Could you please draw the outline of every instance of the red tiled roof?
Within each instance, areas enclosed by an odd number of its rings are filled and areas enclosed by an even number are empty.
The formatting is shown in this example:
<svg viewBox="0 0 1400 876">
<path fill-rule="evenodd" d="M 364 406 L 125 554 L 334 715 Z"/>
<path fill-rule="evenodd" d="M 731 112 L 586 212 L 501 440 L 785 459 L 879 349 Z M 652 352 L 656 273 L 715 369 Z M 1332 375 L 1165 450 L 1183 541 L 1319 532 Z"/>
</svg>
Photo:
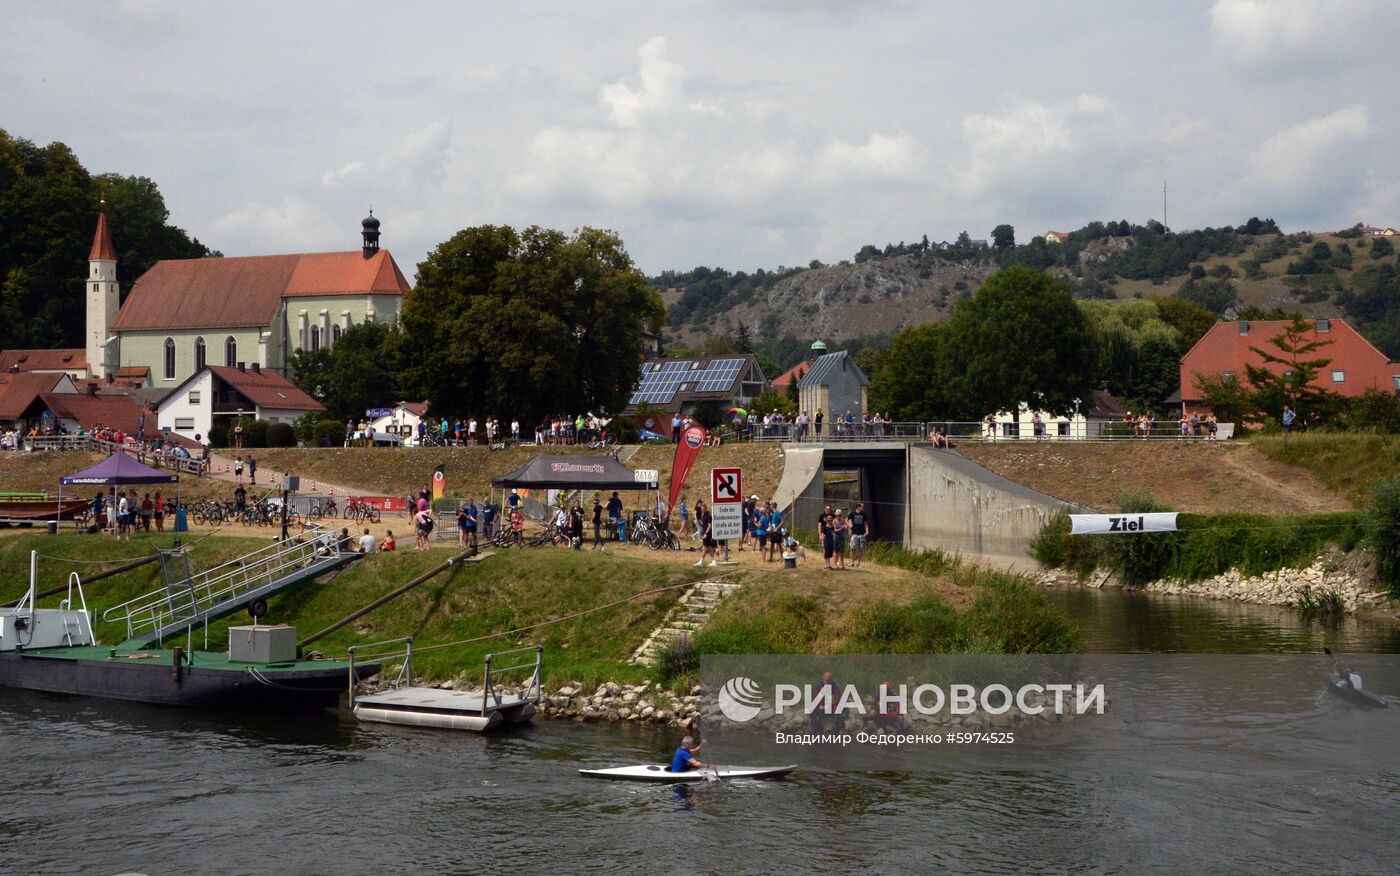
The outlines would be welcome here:
<svg viewBox="0 0 1400 876">
<path fill-rule="evenodd" d="M 1248 334 L 1240 334 L 1240 321 L 1216 323 L 1182 358 L 1180 366 L 1181 394 L 1187 400 L 1199 400 L 1200 393 L 1195 384 L 1195 373 L 1219 378 L 1226 371 L 1233 371 L 1241 381 L 1245 378 L 1245 365 L 1263 366 L 1280 375 L 1285 366 L 1265 362 L 1251 347 L 1278 353 L 1269 341 L 1283 332 L 1291 321 L 1285 320 L 1248 321 Z M 1395 390 L 1394 376 L 1400 375 L 1400 363 L 1392 363 L 1343 319 L 1329 319 L 1330 331 L 1318 334 L 1315 326 L 1304 335 L 1307 340 L 1332 341 L 1309 355 L 1307 359 L 1330 359 L 1329 363 L 1321 369 L 1313 385 L 1344 396 L 1358 396 L 1368 389 Z M 1331 381 L 1333 370 L 1344 371 L 1345 381 L 1338 383 Z"/>
<path fill-rule="evenodd" d="M 0 350 L 0 371 L 5 373 L 35 371 L 87 370 L 86 350 L 82 348 L 58 348 L 56 349 L 20 349 Z"/>
<path fill-rule="evenodd" d="M 258 407 L 276 410 L 294 410 L 317 411 L 325 410 L 322 405 L 279 373 L 264 370 L 256 372 L 251 370 L 240 371 L 237 367 L 219 366 L 207 366 L 214 375 L 247 398 Z"/>
<path fill-rule="evenodd" d="M 143 378 L 148 376 L 150 370 L 148 366 L 124 366 L 119 368 L 117 376 L 121 378 Z"/>
<path fill-rule="evenodd" d="M 426 412 L 428 408 L 428 402 L 403 402 L 402 405 L 407 412 L 421 418 Z"/>
<path fill-rule="evenodd" d="M 0 373 L 0 420 L 12 420 L 22 416 L 24 411 L 42 394 L 51 392 L 64 375 L 56 373 L 43 373 L 21 372 L 19 373 Z"/>
<path fill-rule="evenodd" d="M 806 373 L 811 370 L 812 364 L 812 360 L 805 360 L 798 363 L 771 381 L 771 384 L 775 391 L 785 391 L 789 383 L 798 378 L 798 372 Z"/>
<path fill-rule="evenodd" d="M 105 213 L 99 213 L 98 219 L 90 255 L 90 260 L 105 260 L 116 261 L 116 256 L 110 237 Z"/>
<path fill-rule="evenodd" d="M 115 323 L 115 330 L 124 331 L 230 327 L 259 327 L 271 324 L 283 297 L 326 295 L 403 295 L 410 287 L 387 250 L 380 250 L 366 260 L 360 251 L 351 252 L 159 261 L 136 281 Z"/>
<path fill-rule="evenodd" d="M 157 430 L 155 413 L 147 411 L 129 395 L 94 395 L 82 393 L 45 393 L 40 396 L 43 402 L 56 417 L 74 420 L 84 427 L 90 429 L 98 425 L 118 429 L 129 434 L 138 434 L 141 414 L 147 413 L 147 434 L 154 434 Z"/>
</svg>

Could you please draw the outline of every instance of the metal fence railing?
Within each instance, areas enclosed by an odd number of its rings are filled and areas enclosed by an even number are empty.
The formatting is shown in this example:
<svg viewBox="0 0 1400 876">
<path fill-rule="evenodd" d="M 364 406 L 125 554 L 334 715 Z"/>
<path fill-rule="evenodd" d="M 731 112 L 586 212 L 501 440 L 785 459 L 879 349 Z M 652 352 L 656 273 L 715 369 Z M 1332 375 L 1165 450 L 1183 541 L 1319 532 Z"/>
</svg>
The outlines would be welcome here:
<svg viewBox="0 0 1400 876">
<path fill-rule="evenodd" d="M 790 423 L 755 427 L 751 434 L 743 431 L 737 435 L 739 441 L 808 443 L 879 442 L 884 441 L 918 444 L 935 444 L 934 433 L 950 442 L 1055 441 L 1083 441 L 1166 440 L 1185 441 L 1224 440 L 1234 437 L 1235 423 L 1218 423 L 1213 431 L 1205 424 L 1189 424 L 1184 433 L 1176 421 L 1143 424 L 1136 422 L 1100 420 L 1051 420 L 1043 422 L 1038 432 L 1033 421 L 1001 419 L 994 422 L 938 421 L 884 423 L 823 424 L 822 430 Z"/>
<path fill-rule="evenodd" d="M 97 438 L 90 435 L 43 435 L 23 437 L 23 449 L 30 452 L 47 451 L 87 450 L 110 453 L 120 450 L 125 451 L 144 464 L 201 477 L 206 473 L 206 462 L 192 457 L 183 457 L 171 452 L 154 452 L 146 445 L 138 442 L 122 444 Z"/>
</svg>

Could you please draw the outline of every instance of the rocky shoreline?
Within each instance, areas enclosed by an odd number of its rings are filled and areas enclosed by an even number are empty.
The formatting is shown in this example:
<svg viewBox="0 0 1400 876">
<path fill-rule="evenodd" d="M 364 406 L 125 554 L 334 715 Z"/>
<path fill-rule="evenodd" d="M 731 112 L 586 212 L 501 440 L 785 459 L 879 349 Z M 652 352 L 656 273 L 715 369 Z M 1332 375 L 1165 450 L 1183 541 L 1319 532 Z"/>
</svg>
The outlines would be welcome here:
<svg viewBox="0 0 1400 876">
<path fill-rule="evenodd" d="M 1096 589 L 1113 588 L 1138 590 L 1143 592 L 1226 600 L 1247 603 L 1295 607 L 1304 600 L 1335 593 L 1348 613 L 1375 607 L 1389 599 L 1389 594 L 1375 585 L 1364 572 L 1335 557 L 1319 556 L 1309 567 L 1301 569 L 1284 569 L 1258 576 L 1247 576 L 1235 570 L 1199 581 L 1158 580 L 1139 587 L 1126 587 L 1117 577 L 1107 573 L 1095 573 L 1084 580 L 1064 569 L 1043 569 L 1033 580 L 1040 586 L 1082 586 Z"/>
</svg>

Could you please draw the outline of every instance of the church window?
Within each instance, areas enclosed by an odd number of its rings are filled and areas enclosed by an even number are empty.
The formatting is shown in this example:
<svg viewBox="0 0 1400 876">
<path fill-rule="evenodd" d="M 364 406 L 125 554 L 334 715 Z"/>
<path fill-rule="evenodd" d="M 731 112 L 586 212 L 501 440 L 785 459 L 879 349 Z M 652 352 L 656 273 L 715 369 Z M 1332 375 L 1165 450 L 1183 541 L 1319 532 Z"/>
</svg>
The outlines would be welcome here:
<svg viewBox="0 0 1400 876">
<path fill-rule="evenodd" d="M 176 349 L 174 338 L 166 337 L 164 344 L 164 379 L 172 381 L 175 377 Z"/>
<path fill-rule="evenodd" d="M 225 365 L 228 367 L 235 367 L 237 362 L 237 344 L 236 340 L 232 335 L 226 338 L 225 347 Z"/>
<path fill-rule="evenodd" d="M 317 324 L 310 327 L 310 347 L 311 351 L 319 351 L 321 339 L 320 332 L 320 328 Z"/>
<path fill-rule="evenodd" d="M 206 361 L 206 345 L 203 337 L 197 337 L 194 345 L 195 361 L 194 366 L 196 373 L 205 367 Z"/>
<path fill-rule="evenodd" d="M 335 324 L 331 326 L 331 339 L 332 345 L 341 339 L 342 331 L 340 324 Z"/>
</svg>

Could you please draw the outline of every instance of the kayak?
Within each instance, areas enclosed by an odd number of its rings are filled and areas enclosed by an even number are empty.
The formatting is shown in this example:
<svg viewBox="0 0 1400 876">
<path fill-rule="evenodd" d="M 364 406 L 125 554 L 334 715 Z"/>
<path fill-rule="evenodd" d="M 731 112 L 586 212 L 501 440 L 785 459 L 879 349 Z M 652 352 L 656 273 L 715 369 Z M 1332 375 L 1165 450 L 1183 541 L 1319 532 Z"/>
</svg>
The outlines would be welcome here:
<svg viewBox="0 0 1400 876">
<path fill-rule="evenodd" d="M 780 779 L 793 772 L 797 767 L 793 765 L 773 767 L 754 767 L 732 766 L 709 767 L 678 773 L 671 772 L 666 765 L 649 764 L 600 769 L 579 769 L 580 775 L 595 778 L 630 781 L 661 783 L 678 783 L 736 779 Z"/>
<path fill-rule="evenodd" d="M 1329 674 L 1326 678 L 1326 686 L 1329 693 L 1352 704 L 1374 708 L 1384 708 L 1389 705 L 1386 700 L 1368 691 L 1355 689 L 1349 685 L 1342 684 Z"/>
</svg>

